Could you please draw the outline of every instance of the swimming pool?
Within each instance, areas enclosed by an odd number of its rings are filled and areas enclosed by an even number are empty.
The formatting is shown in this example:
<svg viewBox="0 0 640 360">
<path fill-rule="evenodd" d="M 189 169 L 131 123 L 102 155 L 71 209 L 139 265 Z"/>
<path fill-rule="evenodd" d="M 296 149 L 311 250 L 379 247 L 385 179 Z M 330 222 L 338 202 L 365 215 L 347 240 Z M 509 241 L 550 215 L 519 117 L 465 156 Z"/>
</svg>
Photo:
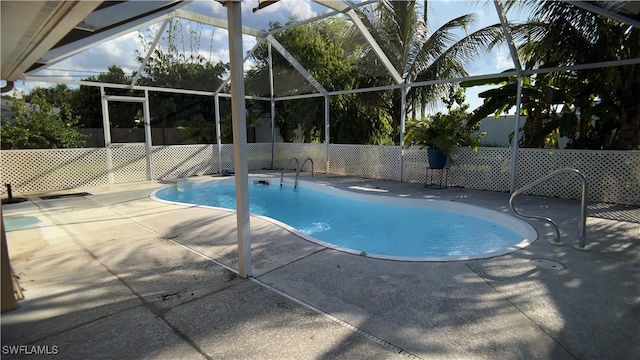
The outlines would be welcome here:
<svg viewBox="0 0 640 360">
<path fill-rule="evenodd" d="M 463 260 L 496 256 L 511 252 L 526 246 L 537 239 L 537 233 L 529 224 L 509 215 L 479 207 L 448 201 L 401 198 L 360 194 L 342 190 L 308 181 L 300 181 L 297 188 L 287 183 L 280 187 L 278 178 L 249 178 L 250 214 L 263 217 L 284 227 L 308 240 L 342 251 L 378 258 L 409 261 L 442 261 Z M 150 196 L 156 200 L 178 203 L 187 203 L 235 211 L 235 187 L 233 178 L 200 182 L 181 180 L 179 184 L 157 190 Z"/>
</svg>

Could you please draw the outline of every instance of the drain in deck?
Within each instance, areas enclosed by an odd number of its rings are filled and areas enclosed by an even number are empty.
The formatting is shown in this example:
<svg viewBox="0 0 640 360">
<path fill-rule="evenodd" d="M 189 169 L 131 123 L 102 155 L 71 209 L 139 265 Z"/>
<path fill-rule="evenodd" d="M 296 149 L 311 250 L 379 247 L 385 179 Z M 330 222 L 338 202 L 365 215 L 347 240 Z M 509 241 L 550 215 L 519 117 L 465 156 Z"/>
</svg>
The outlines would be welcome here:
<svg viewBox="0 0 640 360">
<path fill-rule="evenodd" d="M 564 269 L 564 265 L 561 264 L 557 262 L 551 260 L 539 258 L 535 259 L 532 259 L 531 262 L 538 267 L 542 268 L 549 269 L 559 270 Z"/>
</svg>

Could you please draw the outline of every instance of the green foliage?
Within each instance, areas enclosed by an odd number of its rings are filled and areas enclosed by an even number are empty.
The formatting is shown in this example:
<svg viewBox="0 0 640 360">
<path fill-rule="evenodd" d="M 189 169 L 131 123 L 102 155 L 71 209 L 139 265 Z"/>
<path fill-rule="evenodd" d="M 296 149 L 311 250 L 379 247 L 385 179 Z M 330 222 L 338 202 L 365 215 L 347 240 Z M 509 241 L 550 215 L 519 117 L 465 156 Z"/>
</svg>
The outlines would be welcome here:
<svg viewBox="0 0 640 360">
<path fill-rule="evenodd" d="M 406 83 L 467 76 L 464 65 L 473 61 L 489 45 L 502 37 L 499 24 L 492 25 L 467 35 L 466 28 L 476 20 L 473 15 L 464 15 L 448 21 L 430 34 L 427 24 L 428 18 L 424 16 L 418 1 L 386 1 L 379 2 L 376 8 L 366 7 L 358 10 L 361 19 Z M 402 114 L 421 111 L 423 117 L 427 108 L 436 106 L 439 99 L 448 93 L 451 84 L 436 85 L 411 88 L 407 95 L 406 108 L 402 109 L 402 95 L 400 89 L 368 93 L 368 106 L 382 107 L 392 120 L 393 129 L 398 129 L 401 123 Z M 361 74 L 359 87 L 383 86 L 395 83 L 374 52 L 368 49 L 358 64 Z M 461 39 L 457 34 L 461 32 L 465 34 Z"/>
<path fill-rule="evenodd" d="M 103 128 L 102 105 L 100 91 L 99 87 L 81 85 L 74 95 L 71 96 L 69 101 L 76 115 L 80 117 L 82 125 L 87 128 Z M 111 127 L 121 127 L 123 128 L 132 127 L 133 121 L 139 109 L 139 106 L 133 106 L 129 103 L 117 102 L 111 102 L 109 106 L 109 119 Z M 85 79 L 86 81 L 106 83 L 123 84 L 130 84 L 132 80 L 131 76 L 126 75 L 122 69 L 115 65 L 111 65 L 106 73 L 102 73 L 96 76 L 91 76 Z M 140 92 L 135 92 L 128 89 L 122 89 L 106 88 L 105 90 L 107 95 L 140 96 Z"/>
<path fill-rule="evenodd" d="M 523 81 L 521 107 L 521 115 L 526 117 L 526 121 L 521 130 L 522 134 L 519 146 L 529 148 L 556 147 L 558 134 L 565 135 L 569 134 L 576 126 L 578 119 L 573 112 L 571 104 L 573 98 L 566 89 L 560 89 L 549 85 L 550 76 L 544 74 L 536 76 L 526 76 Z M 478 122 L 492 114 L 496 117 L 508 112 L 516 105 L 517 79 L 513 77 L 500 79 L 486 80 L 488 84 L 503 83 L 501 87 L 484 91 L 477 95 L 484 99 L 483 105 L 474 110 L 470 118 L 471 122 Z M 481 84 L 477 82 L 464 83 L 460 85 L 465 87 Z"/>
<path fill-rule="evenodd" d="M 615 67 L 551 73 L 524 78 L 522 112 L 527 117 L 521 147 L 557 147 L 559 136 L 569 137 L 569 147 L 600 149 L 637 149 L 640 145 L 640 112 L 637 107 L 640 96 L 640 64 Z M 462 136 L 489 114 L 502 114 L 515 106 L 516 79 L 495 79 L 502 87 L 483 92 L 484 104 L 468 118 L 466 105 L 456 99 L 456 93 L 448 93 L 448 112 L 425 117 L 424 110 L 436 103 L 456 85 L 448 84 L 409 88 L 404 110 L 400 89 L 330 96 L 331 142 L 344 143 L 387 144 L 397 141 L 402 113 L 424 120 L 410 121 L 408 134 L 423 133 L 424 139 L 414 141 L 428 147 L 427 140 L 441 138 L 426 131 L 441 128 L 440 134 L 451 143 L 473 145 L 473 141 Z M 470 34 L 465 31 L 474 20 L 474 15 L 463 15 L 430 32 L 419 1 L 385 1 L 355 9 L 358 15 L 402 77 L 407 83 L 465 76 L 464 66 L 474 60 L 479 53 L 503 40 L 499 25 L 493 25 Z M 512 33 L 519 45 L 519 53 L 527 69 L 640 58 L 640 30 L 583 10 L 568 2 L 527 1 L 505 3 L 509 6 L 529 7 L 534 17 L 526 23 L 513 26 Z M 338 18 L 327 19 L 273 33 L 277 40 L 329 91 L 355 89 L 396 83 L 356 28 L 348 20 Z M 163 87 L 214 91 L 219 88 L 228 69 L 226 64 L 209 62 L 198 54 L 203 24 L 192 25 L 187 45 L 181 20 L 172 20 L 160 44 L 151 55 L 137 84 Z M 180 127 L 185 141 L 213 141 L 216 108 L 211 97 L 150 91 L 151 122 L 153 127 Z M 325 105 L 323 97 L 276 102 L 276 124 L 284 141 L 325 142 Z M 26 98 L 33 103 L 39 98 L 60 109 L 65 122 L 74 127 L 78 118 L 84 127 L 103 127 L 99 88 L 83 86 L 74 90 L 59 84 L 53 89 L 34 89 Z M 274 49 L 273 54 L 275 97 L 318 92 Z M 245 82 L 247 95 L 271 97 L 269 75 L 267 42 L 263 42 L 252 55 L 258 65 L 247 74 Z M 111 127 L 134 127 L 141 105 L 109 102 Z M 107 83 L 130 84 L 134 79 L 114 64 L 107 72 L 84 80 Z M 232 141 L 232 128 L 228 99 L 221 98 L 222 141 Z M 248 124 L 262 114 L 271 114 L 271 103 L 264 101 L 248 101 Z M 151 31 L 139 36 L 144 50 L 136 55 L 141 63 L 157 34 Z M 141 91 L 107 88 L 107 95 L 143 96 Z M 10 127 L 14 124 L 3 120 L 3 133 L 16 132 L 15 139 L 27 136 Z M 280 24 L 273 23 L 270 30 L 280 29 Z M 461 86 L 481 85 L 476 82 Z"/>
<path fill-rule="evenodd" d="M 215 124 L 206 121 L 202 115 L 195 116 L 188 120 L 179 121 L 177 128 L 180 132 L 183 144 L 208 144 L 215 143 Z"/>
<path fill-rule="evenodd" d="M 68 105 L 64 103 L 60 109 L 56 109 L 48 102 L 38 95 L 32 95 L 29 107 L 22 98 L 14 98 L 11 107 L 13 114 L 13 119 L 9 119 L 3 116 L 1 122 L 1 146 L 2 150 L 13 149 L 41 149 L 64 148 L 74 148 L 84 146 L 86 135 L 81 134 L 76 130 L 79 119 L 73 116 Z"/>
<path fill-rule="evenodd" d="M 355 94 L 344 94 L 332 97 L 330 114 L 331 122 L 330 134 L 332 143 L 357 144 L 393 145 L 391 134 L 392 134 L 391 121 L 387 114 L 380 107 L 366 107 L 361 95 Z M 368 131 L 361 131 L 364 129 L 368 129 Z"/>
<path fill-rule="evenodd" d="M 524 99 L 528 102 L 537 101 L 536 107 L 529 106 L 525 111 L 528 116 L 524 131 L 527 138 L 525 145 L 536 147 L 549 146 L 543 141 L 556 133 L 570 138 L 568 147 L 592 149 L 637 149 L 640 145 L 640 112 L 637 107 L 640 96 L 640 64 L 550 73 L 532 78 L 530 83 L 524 85 L 528 92 Z M 636 58 L 640 57 L 640 29 L 626 25 L 583 9 L 569 2 L 555 1 L 510 2 L 510 5 L 530 10 L 533 15 L 527 22 L 513 27 L 512 32 L 520 45 L 518 50 L 526 68 L 568 66 Z M 551 89 L 560 92 L 565 97 L 560 101 L 552 101 L 540 95 Z M 557 105 L 552 111 L 539 111 Z M 510 97 L 515 100 L 515 90 Z"/>
<path fill-rule="evenodd" d="M 356 46 L 344 35 L 350 31 L 350 23 L 342 19 L 332 18 L 281 31 L 274 36 L 309 72 L 327 91 L 334 91 L 354 88 L 359 80 L 358 63 L 363 49 Z M 389 132 L 388 119 L 379 107 L 372 107 L 365 103 L 357 95 L 340 95 L 330 97 L 331 142 L 376 144 L 388 142 Z M 325 142 L 325 99 L 321 97 L 301 100 L 281 101 L 276 102 L 275 121 L 283 141 Z M 296 95 L 317 92 L 277 51 L 273 50 L 274 94 L 278 96 Z M 257 66 L 248 73 L 245 81 L 247 94 L 259 96 L 270 97 L 269 80 L 268 45 L 265 43 L 257 48 L 253 55 Z M 252 107 L 264 114 L 270 114 L 270 104 L 266 102 L 257 102 Z M 280 24 L 272 23 L 271 30 L 280 28 Z M 297 129 L 301 129 L 301 140 L 297 134 Z"/>
<path fill-rule="evenodd" d="M 24 99 L 26 103 L 31 103 L 34 97 L 39 97 L 43 99 L 53 106 L 58 108 L 62 108 L 65 104 L 69 104 L 74 94 L 75 90 L 71 89 L 65 84 L 57 84 L 56 86 L 51 88 L 47 88 L 39 87 L 31 90 L 30 93 L 24 95 Z"/>
<path fill-rule="evenodd" d="M 414 145 L 423 147 L 436 148 L 441 149 L 443 153 L 448 156 L 454 147 L 465 146 L 469 146 L 476 152 L 480 140 L 485 133 L 474 134 L 479 130 L 479 123 L 470 121 L 470 117 L 467 112 L 469 105 L 464 103 L 465 97 L 461 89 L 455 91 L 452 89 L 449 94 L 449 97 L 442 99 L 447 106 L 447 113 L 438 112 L 437 114 L 418 120 L 409 120 L 407 124 L 407 131 L 404 140 L 408 146 Z"/>
<path fill-rule="evenodd" d="M 223 76 L 228 70 L 228 65 L 221 63 L 213 64 L 197 53 L 200 43 L 202 24 L 196 24 L 191 31 L 189 38 L 190 55 L 185 54 L 185 43 L 182 44 L 182 50 L 179 50 L 178 38 L 182 37 L 180 20 L 172 20 L 167 32 L 162 36 L 166 47 L 164 51 L 161 46 L 157 46 L 147 61 L 144 72 L 137 82 L 141 85 L 169 88 L 208 91 L 216 91 L 222 83 Z M 199 138 L 209 143 L 215 140 L 209 132 L 215 127 L 215 105 L 212 97 L 164 92 L 149 92 L 149 100 L 152 127 L 181 127 L 183 135 L 187 133 L 194 135 L 198 131 L 207 135 Z M 140 34 L 139 39 L 143 46 L 143 52 L 136 52 L 138 62 L 142 63 L 147 52 L 151 47 L 157 33 L 148 32 L 146 38 Z M 231 133 L 231 122 L 224 120 L 228 117 L 229 109 L 223 108 L 221 112 L 221 123 L 223 133 Z M 188 136 L 187 144 L 199 137 Z M 195 126 L 200 126 L 199 131 Z"/>
</svg>

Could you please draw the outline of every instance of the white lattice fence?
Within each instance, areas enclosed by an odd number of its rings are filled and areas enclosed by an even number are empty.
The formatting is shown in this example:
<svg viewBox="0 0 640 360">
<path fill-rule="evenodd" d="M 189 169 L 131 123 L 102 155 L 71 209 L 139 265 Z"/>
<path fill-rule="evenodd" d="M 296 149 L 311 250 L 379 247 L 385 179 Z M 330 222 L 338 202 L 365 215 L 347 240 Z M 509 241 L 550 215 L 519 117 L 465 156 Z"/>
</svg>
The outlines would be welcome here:
<svg viewBox="0 0 640 360">
<path fill-rule="evenodd" d="M 496 191 L 509 191 L 510 164 L 510 149 L 502 148 L 479 148 L 477 152 L 473 152 L 470 148 L 456 148 L 452 153 L 448 161 L 448 186 L 455 186 Z M 412 147 L 404 150 L 403 157 L 403 181 L 414 183 L 424 183 L 428 164 L 427 150 L 416 147 Z M 388 166 L 392 167 L 394 162 L 399 161 L 390 156 Z M 386 178 L 391 180 L 396 178 Z"/>
<path fill-rule="evenodd" d="M 298 159 L 300 166 L 308 158 L 312 158 L 314 172 L 322 173 L 326 172 L 326 146 L 323 144 L 312 144 L 290 143 L 279 143 L 276 147 L 276 151 L 274 163 L 275 168 L 282 169 L 286 164 L 288 160 L 294 157 Z M 308 161 L 304 166 L 303 171 L 310 172 L 312 167 Z M 290 165 L 295 167 L 295 164 Z"/>
<path fill-rule="evenodd" d="M 218 173 L 217 146 L 213 145 L 178 145 L 176 146 L 154 146 L 152 162 L 153 163 L 154 179 L 172 179 Z"/>
<path fill-rule="evenodd" d="M 3 184 L 11 184 L 14 192 L 39 192 L 60 189 L 69 189 L 88 186 L 105 185 L 109 183 L 106 162 L 107 157 L 106 149 L 50 149 L 46 150 L 26 150 L 4 151 L 0 152 L 0 172 Z M 2 194 L 7 191 L 2 185 Z"/>
<path fill-rule="evenodd" d="M 255 171 L 265 169 L 269 169 L 271 166 L 271 143 L 249 143 L 247 146 L 247 164 L 249 171 Z M 233 144 L 224 144 L 222 146 L 221 161 L 223 170 L 230 170 L 234 169 L 234 153 Z"/>
<path fill-rule="evenodd" d="M 225 144 L 221 146 L 220 156 L 221 166 L 221 167 L 220 171 L 225 170 L 233 170 L 234 168 L 234 152 L 233 145 L 231 144 Z"/>
<path fill-rule="evenodd" d="M 516 187 L 521 187 L 555 170 L 563 168 L 575 168 L 582 172 L 589 182 L 589 200 L 627 204 L 640 204 L 640 151 L 598 151 L 576 150 L 519 149 Z M 448 164 L 449 168 L 448 185 L 496 191 L 509 191 L 511 167 L 511 148 L 490 148 L 486 147 L 474 152 L 468 148 L 455 149 Z M 581 195 L 581 188 L 579 180 L 570 174 L 562 174 L 535 187 L 527 193 L 538 195 L 574 199 L 579 199 Z M 428 158 L 424 150 L 407 149 L 404 154 L 404 182 L 424 182 Z"/>
<path fill-rule="evenodd" d="M 575 168 L 582 172 L 589 183 L 589 200 L 598 201 L 640 205 L 640 151 L 600 151 L 566 150 L 522 149 L 519 151 L 517 183 L 518 187 L 531 182 L 538 178 L 555 170 L 563 168 Z M 541 184 L 530 190 L 532 194 L 575 199 L 580 197 L 580 185 L 576 177 L 564 173 L 554 179 Z"/>
<path fill-rule="evenodd" d="M 390 146 L 343 145 L 331 145 L 329 151 L 329 173 L 339 175 L 345 175 L 358 176 L 367 178 L 382 179 L 400 181 L 400 147 Z"/>
<path fill-rule="evenodd" d="M 640 205 L 640 151 L 604 151 L 519 149 L 517 187 L 523 186 L 559 168 L 575 168 L 584 173 L 589 182 L 589 200 L 634 205 Z M 107 149 L 86 149 L 18 150 L 0 152 L 0 173 L 2 184 L 10 183 L 15 192 L 38 192 L 108 184 Z M 461 147 L 455 150 L 449 163 L 448 185 L 497 191 L 509 191 L 511 148 L 480 148 L 477 153 Z M 400 146 L 329 145 L 329 173 L 333 174 L 400 181 Z M 153 147 L 153 179 L 168 179 L 219 172 L 217 145 L 179 145 Z M 142 143 L 111 148 L 114 183 L 142 181 L 147 179 L 146 148 Z M 296 156 L 301 162 L 308 157 L 313 159 L 315 172 L 325 172 L 325 144 L 286 144 L 280 143 L 275 146 L 275 166 L 281 168 L 288 159 Z M 578 198 L 580 194 L 579 182 L 570 175 L 562 175 L 531 189 L 532 194 L 565 198 Z M 403 152 L 403 181 L 424 183 L 427 160 L 426 150 L 411 147 Z M 271 143 L 248 144 L 247 150 L 249 171 L 271 168 Z M 233 144 L 222 145 L 222 169 L 233 169 Z"/>
<path fill-rule="evenodd" d="M 146 148 L 144 144 L 132 144 L 130 145 L 114 146 L 111 150 L 112 155 L 113 175 L 114 183 L 120 183 L 142 181 L 148 180 L 147 171 L 147 165 Z"/>
<path fill-rule="evenodd" d="M 428 161 L 427 150 L 416 147 L 410 147 L 412 148 L 405 149 L 403 153 L 403 181 L 414 183 L 425 183 L 425 171 L 428 165 Z"/>
<path fill-rule="evenodd" d="M 475 152 L 468 148 L 457 148 L 452 154 L 448 165 L 450 169 L 448 178 L 450 186 L 496 191 L 509 191 L 510 179 L 511 150 L 507 148 L 480 148 Z"/>
<path fill-rule="evenodd" d="M 255 171 L 265 169 L 269 169 L 271 166 L 271 143 L 251 143 L 247 145 L 247 157 L 248 167 L 249 171 Z"/>
</svg>

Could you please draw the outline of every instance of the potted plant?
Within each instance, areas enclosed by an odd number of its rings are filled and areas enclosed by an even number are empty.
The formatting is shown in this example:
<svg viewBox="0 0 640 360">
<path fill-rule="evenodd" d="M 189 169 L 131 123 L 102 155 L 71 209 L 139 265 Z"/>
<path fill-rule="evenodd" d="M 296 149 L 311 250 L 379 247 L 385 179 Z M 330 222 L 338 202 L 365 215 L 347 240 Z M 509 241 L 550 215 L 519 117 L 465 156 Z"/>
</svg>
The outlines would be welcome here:
<svg viewBox="0 0 640 360">
<path fill-rule="evenodd" d="M 407 126 L 407 131 L 404 140 L 408 146 L 416 145 L 422 148 L 428 148 L 429 167 L 436 169 L 444 168 L 453 148 L 461 146 L 471 146 L 476 152 L 480 139 L 487 133 L 476 133 L 479 128 L 479 122 L 468 122 L 469 116 L 466 111 L 469 105 L 461 105 L 456 108 L 452 108 L 455 103 L 461 104 L 464 100 L 464 95 L 460 96 L 460 91 L 452 95 L 449 100 L 444 99 L 447 104 L 448 111 L 446 114 L 441 112 L 427 117 L 420 120 L 409 120 Z"/>
</svg>

